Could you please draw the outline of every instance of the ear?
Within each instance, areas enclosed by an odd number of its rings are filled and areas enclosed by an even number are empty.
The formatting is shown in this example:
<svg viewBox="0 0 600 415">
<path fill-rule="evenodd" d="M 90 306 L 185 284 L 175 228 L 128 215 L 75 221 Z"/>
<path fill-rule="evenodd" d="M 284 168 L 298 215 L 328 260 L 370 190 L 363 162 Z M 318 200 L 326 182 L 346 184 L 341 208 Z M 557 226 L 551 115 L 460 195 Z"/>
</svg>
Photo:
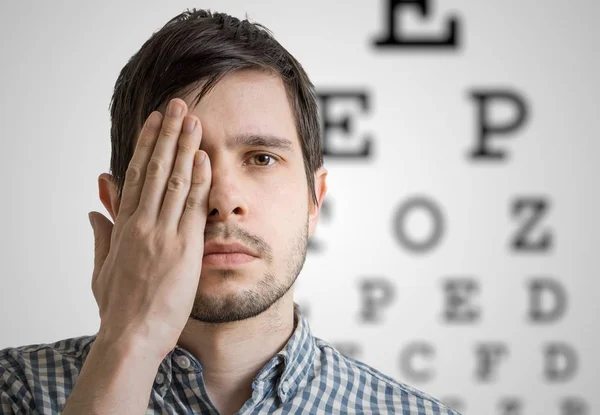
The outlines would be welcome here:
<svg viewBox="0 0 600 415">
<path fill-rule="evenodd" d="M 323 166 L 318 169 L 314 176 L 315 187 L 315 191 L 318 203 L 318 207 L 314 202 L 311 194 L 309 194 L 309 226 L 308 237 L 310 238 L 314 232 L 318 221 L 323 201 L 327 192 L 327 186 L 326 179 L 328 172 Z"/>
<path fill-rule="evenodd" d="M 120 200 L 118 198 L 118 194 L 117 187 L 114 181 L 114 177 L 110 174 L 106 173 L 102 173 L 98 178 L 99 197 L 102 203 L 108 212 L 111 216 L 113 223 L 116 223 L 116 218 L 118 214 L 120 204 Z"/>
</svg>

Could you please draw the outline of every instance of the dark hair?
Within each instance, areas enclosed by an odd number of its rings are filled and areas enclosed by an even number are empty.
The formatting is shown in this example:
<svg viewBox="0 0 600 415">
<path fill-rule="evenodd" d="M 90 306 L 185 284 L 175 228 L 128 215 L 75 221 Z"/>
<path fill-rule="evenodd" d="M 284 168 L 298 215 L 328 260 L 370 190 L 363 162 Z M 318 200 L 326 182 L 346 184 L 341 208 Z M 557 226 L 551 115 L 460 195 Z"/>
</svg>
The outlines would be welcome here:
<svg viewBox="0 0 600 415">
<path fill-rule="evenodd" d="M 138 133 L 149 114 L 174 97 L 183 96 L 205 81 L 193 104 L 196 105 L 225 74 L 244 69 L 253 69 L 270 71 L 280 75 L 284 83 L 295 119 L 297 131 L 300 138 L 306 176 L 314 203 L 318 205 L 314 184 L 314 174 L 323 163 L 320 122 L 314 87 L 299 62 L 275 40 L 271 31 L 260 24 L 238 19 L 224 13 L 215 13 L 208 10 L 188 9 L 168 22 L 150 37 L 122 69 L 116 82 L 110 106 L 111 124 L 111 155 L 110 168 L 116 182 L 119 200 L 122 196 L 126 172 L 134 151 Z"/>
</svg>

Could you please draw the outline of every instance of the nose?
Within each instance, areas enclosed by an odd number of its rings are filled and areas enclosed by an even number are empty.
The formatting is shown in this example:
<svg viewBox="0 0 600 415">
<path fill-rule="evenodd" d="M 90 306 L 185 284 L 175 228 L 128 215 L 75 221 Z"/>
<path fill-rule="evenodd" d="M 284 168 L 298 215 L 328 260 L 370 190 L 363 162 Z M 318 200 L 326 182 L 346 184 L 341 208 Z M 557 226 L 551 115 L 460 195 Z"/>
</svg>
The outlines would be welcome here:
<svg viewBox="0 0 600 415">
<path fill-rule="evenodd" d="M 230 168 L 224 168 L 213 165 L 211 188 L 209 193 L 207 222 L 226 222 L 233 219 L 238 220 L 247 215 L 248 209 L 242 189 L 241 177 L 234 171 Z"/>
</svg>

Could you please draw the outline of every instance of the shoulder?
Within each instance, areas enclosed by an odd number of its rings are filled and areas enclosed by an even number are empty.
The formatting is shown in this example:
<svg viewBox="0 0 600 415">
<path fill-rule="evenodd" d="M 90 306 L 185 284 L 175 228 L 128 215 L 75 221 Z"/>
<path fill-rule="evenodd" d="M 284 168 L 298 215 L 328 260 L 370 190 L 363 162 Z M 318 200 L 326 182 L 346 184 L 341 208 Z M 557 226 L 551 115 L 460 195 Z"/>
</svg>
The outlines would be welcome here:
<svg viewBox="0 0 600 415">
<path fill-rule="evenodd" d="M 54 396 L 59 399 L 63 399 L 68 396 L 92 344 L 95 339 L 95 335 L 64 339 L 50 343 L 31 344 L 15 347 L 8 347 L 0 350 L 0 413 L 11 413 L 10 410 L 20 413 L 30 413 L 36 408 L 55 409 L 55 402 L 48 403 L 47 396 Z M 53 408 L 46 408 L 49 404 Z"/>
<path fill-rule="evenodd" d="M 84 359 L 88 352 L 91 345 L 95 339 L 95 335 L 90 335 L 64 339 L 50 343 L 31 344 L 14 347 L 8 347 L 0 350 L 0 374 L 3 370 L 20 371 L 26 369 L 31 369 L 47 367 L 62 361 L 69 362 L 75 364 L 79 361 Z"/>
<path fill-rule="evenodd" d="M 331 362 L 326 364 L 331 366 L 329 370 L 342 389 L 347 389 L 359 399 L 367 401 L 377 401 L 378 407 L 384 407 L 390 410 L 401 408 L 407 413 L 428 415 L 432 414 L 447 415 L 461 415 L 445 405 L 437 399 L 420 390 L 398 381 L 365 363 L 345 355 L 325 340 L 315 338 L 315 344 L 321 352 L 323 360 Z"/>
</svg>

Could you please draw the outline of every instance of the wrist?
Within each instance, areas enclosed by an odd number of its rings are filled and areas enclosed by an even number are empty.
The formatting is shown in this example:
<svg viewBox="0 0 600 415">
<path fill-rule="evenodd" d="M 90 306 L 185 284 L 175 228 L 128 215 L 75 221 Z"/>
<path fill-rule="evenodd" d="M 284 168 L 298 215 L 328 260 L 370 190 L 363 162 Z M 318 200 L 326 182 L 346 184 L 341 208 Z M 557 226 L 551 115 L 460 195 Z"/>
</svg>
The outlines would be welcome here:
<svg viewBox="0 0 600 415">
<path fill-rule="evenodd" d="M 109 351 L 111 355 L 120 358 L 129 358 L 136 357 L 146 359 L 160 363 L 169 352 L 172 349 L 159 345 L 148 336 L 135 333 L 130 334 L 101 328 L 98 333 L 93 345 L 97 344 L 99 349 Z"/>
</svg>

